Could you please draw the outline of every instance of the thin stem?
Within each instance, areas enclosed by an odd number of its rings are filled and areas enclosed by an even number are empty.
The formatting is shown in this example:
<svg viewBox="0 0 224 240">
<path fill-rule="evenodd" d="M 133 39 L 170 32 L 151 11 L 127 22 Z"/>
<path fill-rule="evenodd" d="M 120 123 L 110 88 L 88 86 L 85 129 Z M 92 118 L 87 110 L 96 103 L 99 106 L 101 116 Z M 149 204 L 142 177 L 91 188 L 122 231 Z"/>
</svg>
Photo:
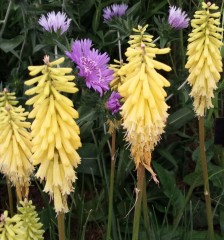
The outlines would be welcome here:
<svg viewBox="0 0 224 240">
<path fill-rule="evenodd" d="M 150 224 L 148 212 L 147 199 L 146 183 L 146 179 L 144 175 L 143 184 L 142 198 L 143 208 L 143 215 L 145 228 L 147 235 L 148 238 L 150 238 Z"/>
<path fill-rule="evenodd" d="M 184 49 L 184 45 L 183 34 L 183 30 L 181 30 L 179 31 L 180 39 L 180 49 L 181 57 L 181 61 L 182 67 L 181 65 L 182 69 L 181 68 L 182 72 L 185 68 L 185 57 L 186 55 Z"/>
<path fill-rule="evenodd" d="M 117 30 L 118 44 L 118 48 L 119 56 L 119 60 L 122 61 L 121 47 L 120 34 L 119 30 L 118 32 Z"/>
<path fill-rule="evenodd" d="M 2 27 L 0 33 L 0 38 L 1 38 L 5 29 L 6 25 L 9 15 L 12 4 L 12 1 L 10 0 L 9 3 L 6 13 L 5 18 L 4 18 Z"/>
<path fill-rule="evenodd" d="M 184 203 L 181 208 L 177 216 L 174 220 L 173 224 L 172 233 L 176 233 L 175 232 L 178 226 L 183 215 L 184 210 L 186 207 L 186 206 L 190 199 L 193 191 L 196 186 L 197 178 L 196 178 L 193 183 L 190 187 L 186 196 L 185 199 Z"/>
<path fill-rule="evenodd" d="M 160 38 L 160 36 L 158 37 L 154 40 L 153 40 L 152 44 L 153 43 L 157 42 Z"/>
<path fill-rule="evenodd" d="M 14 213 L 13 206 L 13 199 L 11 185 L 8 177 L 6 177 L 7 188 L 9 201 L 9 208 L 11 217 L 12 217 Z"/>
<path fill-rule="evenodd" d="M 200 148 L 200 152 L 203 175 L 204 187 L 204 192 L 206 205 L 206 209 L 208 226 L 209 238 L 210 240 L 214 240 L 215 239 L 214 236 L 213 219 L 211 205 L 211 201 L 209 187 L 208 173 L 207 166 L 206 157 L 204 140 L 205 136 L 204 131 L 204 117 L 199 117 L 199 134 Z"/>
<path fill-rule="evenodd" d="M 138 240 L 139 238 L 139 226 L 140 222 L 141 208 L 142 199 L 143 185 L 145 173 L 145 169 L 143 165 L 140 163 L 137 169 L 137 182 L 136 197 L 135 210 L 134 215 L 133 232 L 132 236 L 132 240 Z"/>
<path fill-rule="evenodd" d="M 116 130 L 114 130 L 112 134 L 112 141 L 111 158 L 111 165 L 110 180 L 109 197 L 109 203 L 108 218 L 107 231 L 107 235 L 106 239 L 109 240 L 111 239 L 111 228 L 113 216 L 113 192 L 114 188 L 115 164 L 115 154 L 116 136 Z"/>
<path fill-rule="evenodd" d="M 59 212 L 57 216 L 58 224 L 58 230 L 59 240 L 65 240 L 65 233 L 64 218 L 64 214 L 65 213 L 61 212 L 60 213 Z"/>
</svg>

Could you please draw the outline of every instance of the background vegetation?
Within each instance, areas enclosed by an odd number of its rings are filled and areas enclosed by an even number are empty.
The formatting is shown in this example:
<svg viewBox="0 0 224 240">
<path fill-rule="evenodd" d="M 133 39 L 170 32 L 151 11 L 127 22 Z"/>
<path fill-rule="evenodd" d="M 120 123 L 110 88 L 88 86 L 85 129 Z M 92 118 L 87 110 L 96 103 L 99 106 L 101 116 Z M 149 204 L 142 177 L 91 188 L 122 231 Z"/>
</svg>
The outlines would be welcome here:
<svg viewBox="0 0 224 240">
<path fill-rule="evenodd" d="M 194 12 L 200 5 L 200 0 L 160 0 L 128 0 L 124 1 L 86 0 L 66 0 L 62 1 L 48 0 L 18 0 L 8 1 L 0 0 L 0 75 L 1 87 L 8 87 L 11 91 L 15 91 L 22 105 L 26 101 L 24 81 L 29 78 L 27 69 L 29 65 L 42 64 L 42 59 L 45 54 L 53 55 L 54 45 L 58 46 L 59 56 L 64 56 L 64 51 L 70 49 L 70 44 L 73 39 L 90 38 L 94 42 L 94 47 L 108 53 L 112 61 L 118 58 L 117 38 L 116 29 L 121 33 L 122 52 L 123 57 L 132 28 L 138 25 L 149 24 L 148 32 L 156 38 L 161 37 L 157 42 L 159 47 L 169 46 L 172 52 L 161 60 L 171 66 L 173 71 L 165 75 L 171 83 L 171 87 L 167 91 L 170 96 L 167 102 L 170 107 L 166 131 L 153 154 L 153 166 L 157 173 L 160 181 L 159 187 L 152 181 L 149 173 L 146 174 L 147 192 L 147 208 L 144 207 L 144 217 L 141 218 L 140 239 L 150 239 L 161 240 L 178 239 L 182 240 L 195 239 L 206 239 L 207 233 L 207 227 L 202 176 L 200 165 L 198 142 L 198 121 L 194 116 L 192 108 L 192 100 L 189 96 L 189 86 L 185 85 L 181 90 L 176 90 L 185 81 L 188 73 L 184 67 L 188 33 L 190 28 L 178 31 L 170 31 L 167 24 L 169 5 L 175 5 L 184 9 L 191 19 Z M 81 131 L 82 148 L 78 151 L 82 159 L 82 163 L 78 168 L 78 180 L 76 181 L 74 193 L 69 197 L 70 211 L 66 216 L 66 231 L 67 239 L 105 239 L 108 219 L 109 186 L 110 166 L 110 142 L 111 136 L 107 133 L 105 121 L 111 117 L 105 105 L 108 95 L 100 99 L 97 93 L 84 89 L 83 80 L 76 76 L 76 83 L 80 91 L 75 96 L 71 95 L 79 112 L 80 116 L 77 122 Z M 120 128 L 117 132 L 113 214 L 112 225 L 112 239 L 119 240 L 127 240 L 131 238 L 135 199 L 136 175 L 135 167 L 123 138 L 125 133 Z M 216 239 L 224 239 L 224 154 L 222 145 L 213 143 L 215 138 L 223 138 L 223 133 L 219 130 L 215 133 L 215 125 L 216 119 L 223 116 L 223 80 L 221 80 L 214 101 L 215 108 L 208 111 L 205 122 L 206 132 L 206 153 L 208 164 L 211 195 Z M 48 196 L 42 192 L 42 185 L 33 178 L 30 196 L 37 208 L 46 231 L 45 239 L 57 239 L 56 217 Z M 60 39 L 54 40 L 47 35 L 38 24 L 38 20 L 41 15 L 53 10 L 66 12 L 72 20 L 68 33 Z M 129 7 L 127 14 L 123 19 L 111 22 L 109 26 L 103 22 L 102 9 L 111 3 L 127 3 Z M 9 207 L 5 179 L 1 174 L 0 185 L 0 208 L 1 212 Z M 212 1 L 217 4 L 223 12 L 223 0 Z M 66 66 L 75 66 L 67 59 Z"/>
</svg>

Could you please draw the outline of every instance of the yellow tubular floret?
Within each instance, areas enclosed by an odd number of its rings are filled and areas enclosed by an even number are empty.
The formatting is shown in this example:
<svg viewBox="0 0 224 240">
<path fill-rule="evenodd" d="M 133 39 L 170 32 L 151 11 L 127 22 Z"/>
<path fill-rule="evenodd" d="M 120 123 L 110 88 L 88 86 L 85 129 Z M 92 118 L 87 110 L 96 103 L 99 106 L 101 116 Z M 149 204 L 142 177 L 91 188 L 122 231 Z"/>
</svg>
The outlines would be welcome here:
<svg viewBox="0 0 224 240">
<path fill-rule="evenodd" d="M 29 118 L 35 118 L 31 126 L 32 132 L 31 131 L 33 145 L 32 152 L 33 165 L 39 165 L 39 168 L 35 176 L 45 183 L 44 191 L 50 194 L 54 199 L 55 212 L 64 212 L 68 211 L 66 200 L 67 197 L 73 190 L 72 186 L 76 178 L 75 170 L 80 162 L 80 158 L 76 151 L 81 145 L 79 134 L 79 128 L 74 119 L 78 118 L 78 113 L 73 107 L 73 102 L 62 94 L 62 92 L 69 93 L 74 93 L 78 91 L 73 81 L 75 77 L 72 75 L 66 75 L 73 70 L 70 68 L 61 68 L 57 65 L 62 64 L 65 58 L 61 58 L 52 62 L 49 61 L 49 57 L 44 58 L 45 64 L 41 73 L 48 76 L 46 81 L 37 82 L 37 85 L 27 91 L 26 94 L 36 94 L 31 99 L 27 101 L 27 104 L 33 105 L 33 110 L 29 113 Z M 35 83 L 36 79 L 43 80 L 41 76 L 27 81 L 29 85 Z"/>
<path fill-rule="evenodd" d="M 28 188 L 29 184 L 30 176 L 33 170 L 33 167 L 30 161 L 31 155 L 32 155 L 31 150 L 32 147 L 31 142 L 31 136 L 29 131 L 30 127 L 30 123 L 25 121 L 28 114 L 21 106 L 17 107 L 14 105 L 18 102 L 15 99 L 15 93 L 9 93 L 5 88 L 4 92 L 0 93 L 1 98 L 0 101 L 0 130 L 1 134 L 0 139 L 0 171 L 9 178 L 13 185 L 16 186 L 18 198 L 28 197 L 24 194 L 28 192 Z M 22 188 L 26 191 L 21 191 Z M 13 101 L 10 100 L 13 99 Z"/>
<path fill-rule="evenodd" d="M 202 10 L 195 13 L 194 18 L 191 22 L 193 29 L 189 36 L 188 42 L 189 42 L 187 49 L 188 60 L 185 67 L 189 69 L 189 73 L 188 82 L 192 87 L 190 95 L 194 98 L 194 109 L 197 116 L 205 116 L 206 110 L 213 107 L 212 100 L 214 96 L 214 91 L 217 87 L 217 83 L 220 79 L 220 73 L 222 70 L 222 64 L 220 50 L 222 43 L 220 40 L 222 37 L 221 33 L 224 29 L 219 28 L 220 22 L 218 18 L 220 17 L 220 12 L 213 12 L 213 10 L 217 10 L 219 8 L 214 4 L 206 3 L 202 2 Z"/>
<path fill-rule="evenodd" d="M 133 30 L 138 34 L 130 36 L 131 40 L 129 41 L 130 47 L 128 47 L 126 53 L 128 63 L 122 65 L 116 72 L 119 78 L 123 77 L 123 81 L 118 88 L 119 92 L 124 99 L 124 103 L 121 109 L 121 113 L 123 120 L 123 126 L 126 130 L 126 140 L 131 144 L 131 152 L 137 168 L 140 163 L 153 175 L 153 179 L 157 182 L 156 176 L 151 167 L 151 153 L 161 137 L 161 135 L 164 131 L 165 123 L 168 116 L 167 111 L 168 107 L 165 101 L 166 93 L 162 87 L 167 87 L 171 84 L 162 76 L 156 72 L 156 69 L 162 69 L 166 71 L 171 71 L 170 67 L 160 62 L 155 60 L 156 54 L 164 54 L 169 52 L 170 48 L 159 49 L 155 47 L 155 44 L 152 44 L 152 36 L 144 34 L 147 26 L 144 27 L 138 26 L 138 29 Z"/>
</svg>

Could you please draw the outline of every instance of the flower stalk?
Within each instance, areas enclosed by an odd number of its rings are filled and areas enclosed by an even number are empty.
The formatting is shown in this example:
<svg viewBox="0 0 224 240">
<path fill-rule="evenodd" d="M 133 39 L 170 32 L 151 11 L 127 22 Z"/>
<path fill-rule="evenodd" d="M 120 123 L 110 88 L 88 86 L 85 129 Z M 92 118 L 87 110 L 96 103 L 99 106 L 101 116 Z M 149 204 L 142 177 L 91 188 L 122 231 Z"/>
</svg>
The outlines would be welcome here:
<svg viewBox="0 0 224 240">
<path fill-rule="evenodd" d="M 13 216 L 14 214 L 13 203 L 13 199 L 12 190 L 9 178 L 6 176 L 6 181 L 8 194 L 9 202 L 9 206 L 10 216 Z"/>
<path fill-rule="evenodd" d="M 113 198 L 114 188 L 115 170 L 115 158 L 116 134 L 116 129 L 114 129 L 113 133 L 112 131 L 111 149 L 111 163 L 110 180 L 109 197 L 109 202 L 108 217 L 107 230 L 107 234 L 106 239 L 109 240 L 111 239 L 111 230 L 113 215 Z"/>
<path fill-rule="evenodd" d="M 143 187 L 144 183 L 145 173 L 145 167 L 141 164 L 140 163 L 137 169 L 137 181 L 136 196 L 135 209 L 134 214 L 133 231 L 132 240 L 138 240 L 139 238 L 139 234 L 140 218 L 141 214 L 142 200 Z"/>
<path fill-rule="evenodd" d="M 204 191 L 206 207 L 207 220 L 208 224 L 209 239 L 211 240 L 215 240 L 214 235 L 213 218 L 211 204 L 210 192 L 209 187 L 209 183 L 207 166 L 206 157 L 205 146 L 204 141 L 205 137 L 204 130 L 204 117 L 199 117 L 199 132 L 200 150 L 201 164 L 202 168 L 204 185 Z"/>
<path fill-rule="evenodd" d="M 63 212 L 59 212 L 57 217 L 58 223 L 58 234 L 59 240 L 65 240 L 65 228 L 64 219 L 65 221 L 64 217 L 64 213 Z"/>
</svg>

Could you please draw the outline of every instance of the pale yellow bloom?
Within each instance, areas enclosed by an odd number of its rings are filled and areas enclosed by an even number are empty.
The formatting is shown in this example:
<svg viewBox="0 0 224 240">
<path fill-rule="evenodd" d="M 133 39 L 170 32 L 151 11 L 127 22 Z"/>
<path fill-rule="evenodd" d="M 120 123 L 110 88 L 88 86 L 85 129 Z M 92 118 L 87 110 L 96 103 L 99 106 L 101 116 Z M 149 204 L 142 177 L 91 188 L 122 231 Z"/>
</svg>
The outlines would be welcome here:
<svg viewBox="0 0 224 240">
<path fill-rule="evenodd" d="M 77 177 L 74 169 L 80 162 L 80 157 L 76 151 L 81 145 L 79 134 L 79 128 L 74 119 L 78 118 L 78 113 L 73 107 L 73 102 L 62 94 L 61 92 L 74 93 L 78 91 L 73 81 L 75 77 L 72 75 L 66 75 L 73 70 L 70 68 L 64 68 L 54 67 L 63 62 L 65 58 L 61 58 L 53 62 L 50 62 L 48 57 L 44 58 L 45 65 L 41 66 L 30 66 L 29 68 L 31 77 L 41 72 L 41 75 L 38 76 L 26 81 L 25 84 L 29 86 L 35 83 L 37 85 L 26 91 L 26 95 L 35 95 L 25 103 L 29 105 L 33 105 L 33 110 L 29 113 L 29 118 L 34 118 L 31 128 L 33 148 L 32 161 L 34 165 L 40 165 L 36 174 L 36 177 L 42 181 L 45 180 L 45 184 L 44 191 L 49 193 L 54 199 L 54 204 L 56 212 L 68 212 L 66 198 L 73 190 L 72 186 Z"/>
<path fill-rule="evenodd" d="M 0 92 L 0 133 L 1 131 L 0 140 L 0 170 L 11 180 L 12 184 L 16 186 L 19 199 L 28 195 L 28 188 L 30 176 L 33 170 L 33 167 L 30 161 L 31 155 L 31 147 L 32 149 L 31 140 L 31 136 L 29 131 L 30 123 L 25 121 L 28 114 L 21 106 L 18 107 L 14 106 L 18 103 L 16 100 L 15 93 L 9 93 L 5 88 L 4 92 Z"/>
<path fill-rule="evenodd" d="M 188 42 L 189 42 L 187 50 L 188 60 L 185 67 L 189 69 L 188 83 L 193 87 L 190 94 L 194 99 L 194 108 L 197 116 L 205 116 L 206 109 L 213 108 L 212 99 L 214 96 L 214 90 L 217 89 L 217 83 L 220 79 L 220 72 L 222 72 L 222 63 L 220 51 L 220 47 L 222 46 L 222 42 L 220 41 L 222 37 L 220 33 L 224 30 L 220 27 L 219 29 L 220 21 L 219 19 L 222 13 L 218 12 L 213 12 L 219 8 L 214 4 L 207 3 L 202 2 L 202 11 L 196 11 L 194 17 L 191 22 L 193 29 L 189 36 Z"/>
<path fill-rule="evenodd" d="M 137 168 L 140 163 L 144 165 L 147 170 L 150 171 L 155 181 L 157 180 L 151 166 L 151 154 L 155 146 L 160 139 L 165 127 L 168 115 L 167 111 L 168 107 L 165 101 L 166 93 L 163 88 L 170 86 L 170 83 L 161 75 L 155 69 L 170 71 L 170 67 L 156 60 L 155 61 L 156 54 L 164 54 L 169 52 L 170 48 L 158 49 L 152 42 L 152 36 L 145 34 L 147 25 L 144 27 L 138 26 L 138 29 L 134 29 L 137 35 L 130 35 L 131 40 L 129 42 L 130 46 L 125 53 L 128 63 L 122 66 L 117 73 L 125 80 L 118 89 L 119 92 L 124 99 L 124 103 L 121 109 L 121 114 L 123 118 L 123 127 L 127 130 L 126 139 L 131 144 L 131 152 Z"/>
</svg>

